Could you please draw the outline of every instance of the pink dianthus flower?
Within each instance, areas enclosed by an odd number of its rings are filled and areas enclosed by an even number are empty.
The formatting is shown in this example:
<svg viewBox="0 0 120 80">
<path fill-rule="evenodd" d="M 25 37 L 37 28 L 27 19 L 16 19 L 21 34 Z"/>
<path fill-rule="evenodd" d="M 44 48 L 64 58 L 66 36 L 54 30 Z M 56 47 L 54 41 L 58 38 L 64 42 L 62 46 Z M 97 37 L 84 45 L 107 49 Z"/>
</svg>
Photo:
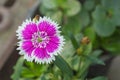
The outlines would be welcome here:
<svg viewBox="0 0 120 80">
<path fill-rule="evenodd" d="M 18 43 L 18 48 L 16 49 L 20 50 L 19 54 L 24 55 L 24 57 L 27 61 L 31 61 L 32 62 L 33 60 L 38 63 L 49 63 L 53 61 L 54 59 L 55 61 L 55 55 L 56 55 L 60 54 L 62 49 L 63 49 L 64 41 L 64 39 L 62 35 L 60 35 L 60 31 L 59 30 L 60 26 L 55 22 L 50 19 L 51 18 L 45 17 L 40 17 L 39 20 L 36 21 L 33 19 L 34 20 L 28 19 L 24 22 L 23 23 L 21 26 L 20 25 L 17 31 L 16 30 L 19 42 Z"/>
</svg>

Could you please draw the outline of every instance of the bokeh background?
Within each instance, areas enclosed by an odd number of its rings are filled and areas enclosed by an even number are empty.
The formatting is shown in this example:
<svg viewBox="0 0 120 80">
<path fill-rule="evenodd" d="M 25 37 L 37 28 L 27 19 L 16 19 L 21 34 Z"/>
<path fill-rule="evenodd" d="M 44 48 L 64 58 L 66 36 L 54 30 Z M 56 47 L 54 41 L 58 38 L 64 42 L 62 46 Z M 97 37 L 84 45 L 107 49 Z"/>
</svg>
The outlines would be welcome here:
<svg viewBox="0 0 120 80">
<path fill-rule="evenodd" d="M 107 65 L 91 65 L 88 70 L 88 76 L 86 77 L 91 78 L 97 76 L 101 76 L 103 75 L 108 77 L 108 80 L 120 80 L 120 68 L 119 70 L 120 64 L 120 14 L 120 0 L 0 0 L 0 80 L 10 80 L 10 77 L 13 72 L 13 67 L 15 64 L 19 56 L 17 53 L 16 49 L 17 45 L 16 32 L 15 32 L 19 25 L 27 18 L 33 18 L 37 13 L 41 16 L 48 16 L 59 23 L 62 27 L 62 34 L 65 35 L 66 41 L 65 49 L 62 54 L 68 53 L 67 55 L 63 55 L 69 57 L 75 50 L 73 46 L 71 46 L 74 41 L 74 39 L 72 43 L 69 39 L 69 35 L 72 34 L 78 41 L 78 45 L 81 38 L 81 36 L 85 36 L 89 37 L 90 41 L 92 44 L 92 50 L 99 50 L 103 51 L 99 58 L 103 60 L 106 64 Z"/>
</svg>

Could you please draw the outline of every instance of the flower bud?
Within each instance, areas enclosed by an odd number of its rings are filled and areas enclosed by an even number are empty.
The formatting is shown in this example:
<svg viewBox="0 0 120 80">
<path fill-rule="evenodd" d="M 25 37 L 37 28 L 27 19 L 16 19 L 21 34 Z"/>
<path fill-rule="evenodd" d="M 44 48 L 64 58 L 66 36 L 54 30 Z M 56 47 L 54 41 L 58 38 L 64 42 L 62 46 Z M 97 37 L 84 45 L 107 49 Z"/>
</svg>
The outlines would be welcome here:
<svg viewBox="0 0 120 80">
<path fill-rule="evenodd" d="M 81 55 L 83 51 L 82 47 L 81 47 L 77 49 L 77 54 L 80 55 Z"/>
<path fill-rule="evenodd" d="M 86 36 L 87 37 L 83 37 L 81 41 L 82 44 L 89 44 L 90 43 L 90 39 Z"/>
</svg>

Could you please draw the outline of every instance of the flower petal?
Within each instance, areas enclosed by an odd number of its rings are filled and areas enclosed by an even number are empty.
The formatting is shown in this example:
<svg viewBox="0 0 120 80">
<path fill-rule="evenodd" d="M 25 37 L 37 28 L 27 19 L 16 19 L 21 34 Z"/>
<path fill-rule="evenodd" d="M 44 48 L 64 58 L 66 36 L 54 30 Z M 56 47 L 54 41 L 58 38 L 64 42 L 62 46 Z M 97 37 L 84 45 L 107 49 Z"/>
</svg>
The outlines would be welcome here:
<svg viewBox="0 0 120 80">
<path fill-rule="evenodd" d="M 56 36 L 52 37 L 50 37 L 50 40 L 46 47 L 46 50 L 50 53 L 51 53 L 57 50 L 59 46 L 60 42 L 59 38 Z"/>
<path fill-rule="evenodd" d="M 36 48 L 34 52 L 34 55 L 38 58 L 43 59 L 51 57 L 50 56 L 50 54 L 49 56 L 44 48 Z"/>
<path fill-rule="evenodd" d="M 26 53 L 28 56 L 31 56 L 32 53 L 35 48 L 34 47 L 31 41 L 24 41 L 22 44 L 22 48 Z"/>
<path fill-rule="evenodd" d="M 24 26 L 26 26 L 22 32 L 22 35 L 23 39 L 32 39 L 32 34 L 36 32 L 37 32 L 37 25 L 34 23 L 32 22 L 26 25 Z"/>
<path fill-rule="evenodd" d="M 41 18 L 38 24 L 38 27 L 39 31 L 42 31 L 46 32 L 48 36 L 52 36 L 56 34 L 57 32 L 57 27 L 56 29 L 57 24 L 50 21 L 51 20 L 46 20 L 43 18 L 42 20 Z M 46 19 L 47 19 L 47 18 L 46 17 Z"/>
<path fill-rule="evenodd" d="M 49 63 L 53 60 L 55 60 L 54 56 L 51 56 L 48 54 L 47 53 L 45 49 L 46 48 L 36 48 L 33 54 L 35 61 L 35 62 L 40 63 Z"/>
</svg>

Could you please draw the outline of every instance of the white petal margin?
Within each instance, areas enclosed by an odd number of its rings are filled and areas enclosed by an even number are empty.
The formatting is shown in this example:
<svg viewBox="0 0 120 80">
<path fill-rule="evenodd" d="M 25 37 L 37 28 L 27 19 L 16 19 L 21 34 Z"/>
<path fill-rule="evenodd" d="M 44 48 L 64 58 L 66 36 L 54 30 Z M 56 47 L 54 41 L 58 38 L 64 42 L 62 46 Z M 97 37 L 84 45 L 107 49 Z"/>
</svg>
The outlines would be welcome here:
<svg viewBox="0 0 120 80">
<path fill-rule="evenodd" d="M 32 62 L 34 59 L 32 56 L 28 56 L 28 54 L 26 54 L 26 52 L 22 49 L 22 45 L 23 41 L 19 41 L 18 44 L 18 48 L 16 49 L 20 51 L 19 54 L 24 56 L 24 60 L 25 59 L 28 61 Z"/>
<path fill-rule="evenodd" d="M 22 34 L 22 32 L 26 26 L 27 25 L 31 23 L 32 23 L 34 22 L 30 19 L 27 19 L 22 23 L 21 27 L 20 25 L 16 31 L 17 34 L 15 35 L 19 38 L 16 39 L 21 40 L 23 39 Z"/>
<path fill-rule="evenodd" d="M 59 34 L 60 33 L 59 28 L 60 28 L 59 24 L 48 17 L 44 16 L 43 18 L 41 17 L 40 17 L 38 22 L 36 23 L 38 24 L 44 21 L 51 23 L 49 24 L 52 25 L 53 25 L 56 30 L 57 34 Z"/>
<path fill-rule="evenodd" d="M 24 59 L 26 59 L 26 60 L 31 62 L 35 59 L 31 56 L 28 56 L 27 54 L 24 54 Z"/>
<path fill-rule="evenodd" d="M 49 64 L 54 61 L 55 61 L 55 56 L 51 56 L 48 58 L 41 59 L 36 57 L 37 56 L 32 55 L 32 57 L 33 57 L 35 62 L 41 64 L 46 64 L 44 63 Z"/>
<path fill-rule="evenodd" d="M 18 46 L 17 50 L 21 51 L 19 53 L 20 55 L 24 55 L 25 53 L 25 52 L 22 48 L 22 41 L 19 41 L 17 45 Z"/>
<path fill-rule="evenodd" d="M 59 46 L 58 44 L 58 49 L 57 49 L 53 52 L 49 53 L 49 52 L 47 53 L 51 56 L 57 56 L 57 55 L 62 53 L 63 47 L 65 44 L 65 40 L 63 36 L 57 35 L 58 38 L 59 36 L 60 42 Z"/>
</svg>

